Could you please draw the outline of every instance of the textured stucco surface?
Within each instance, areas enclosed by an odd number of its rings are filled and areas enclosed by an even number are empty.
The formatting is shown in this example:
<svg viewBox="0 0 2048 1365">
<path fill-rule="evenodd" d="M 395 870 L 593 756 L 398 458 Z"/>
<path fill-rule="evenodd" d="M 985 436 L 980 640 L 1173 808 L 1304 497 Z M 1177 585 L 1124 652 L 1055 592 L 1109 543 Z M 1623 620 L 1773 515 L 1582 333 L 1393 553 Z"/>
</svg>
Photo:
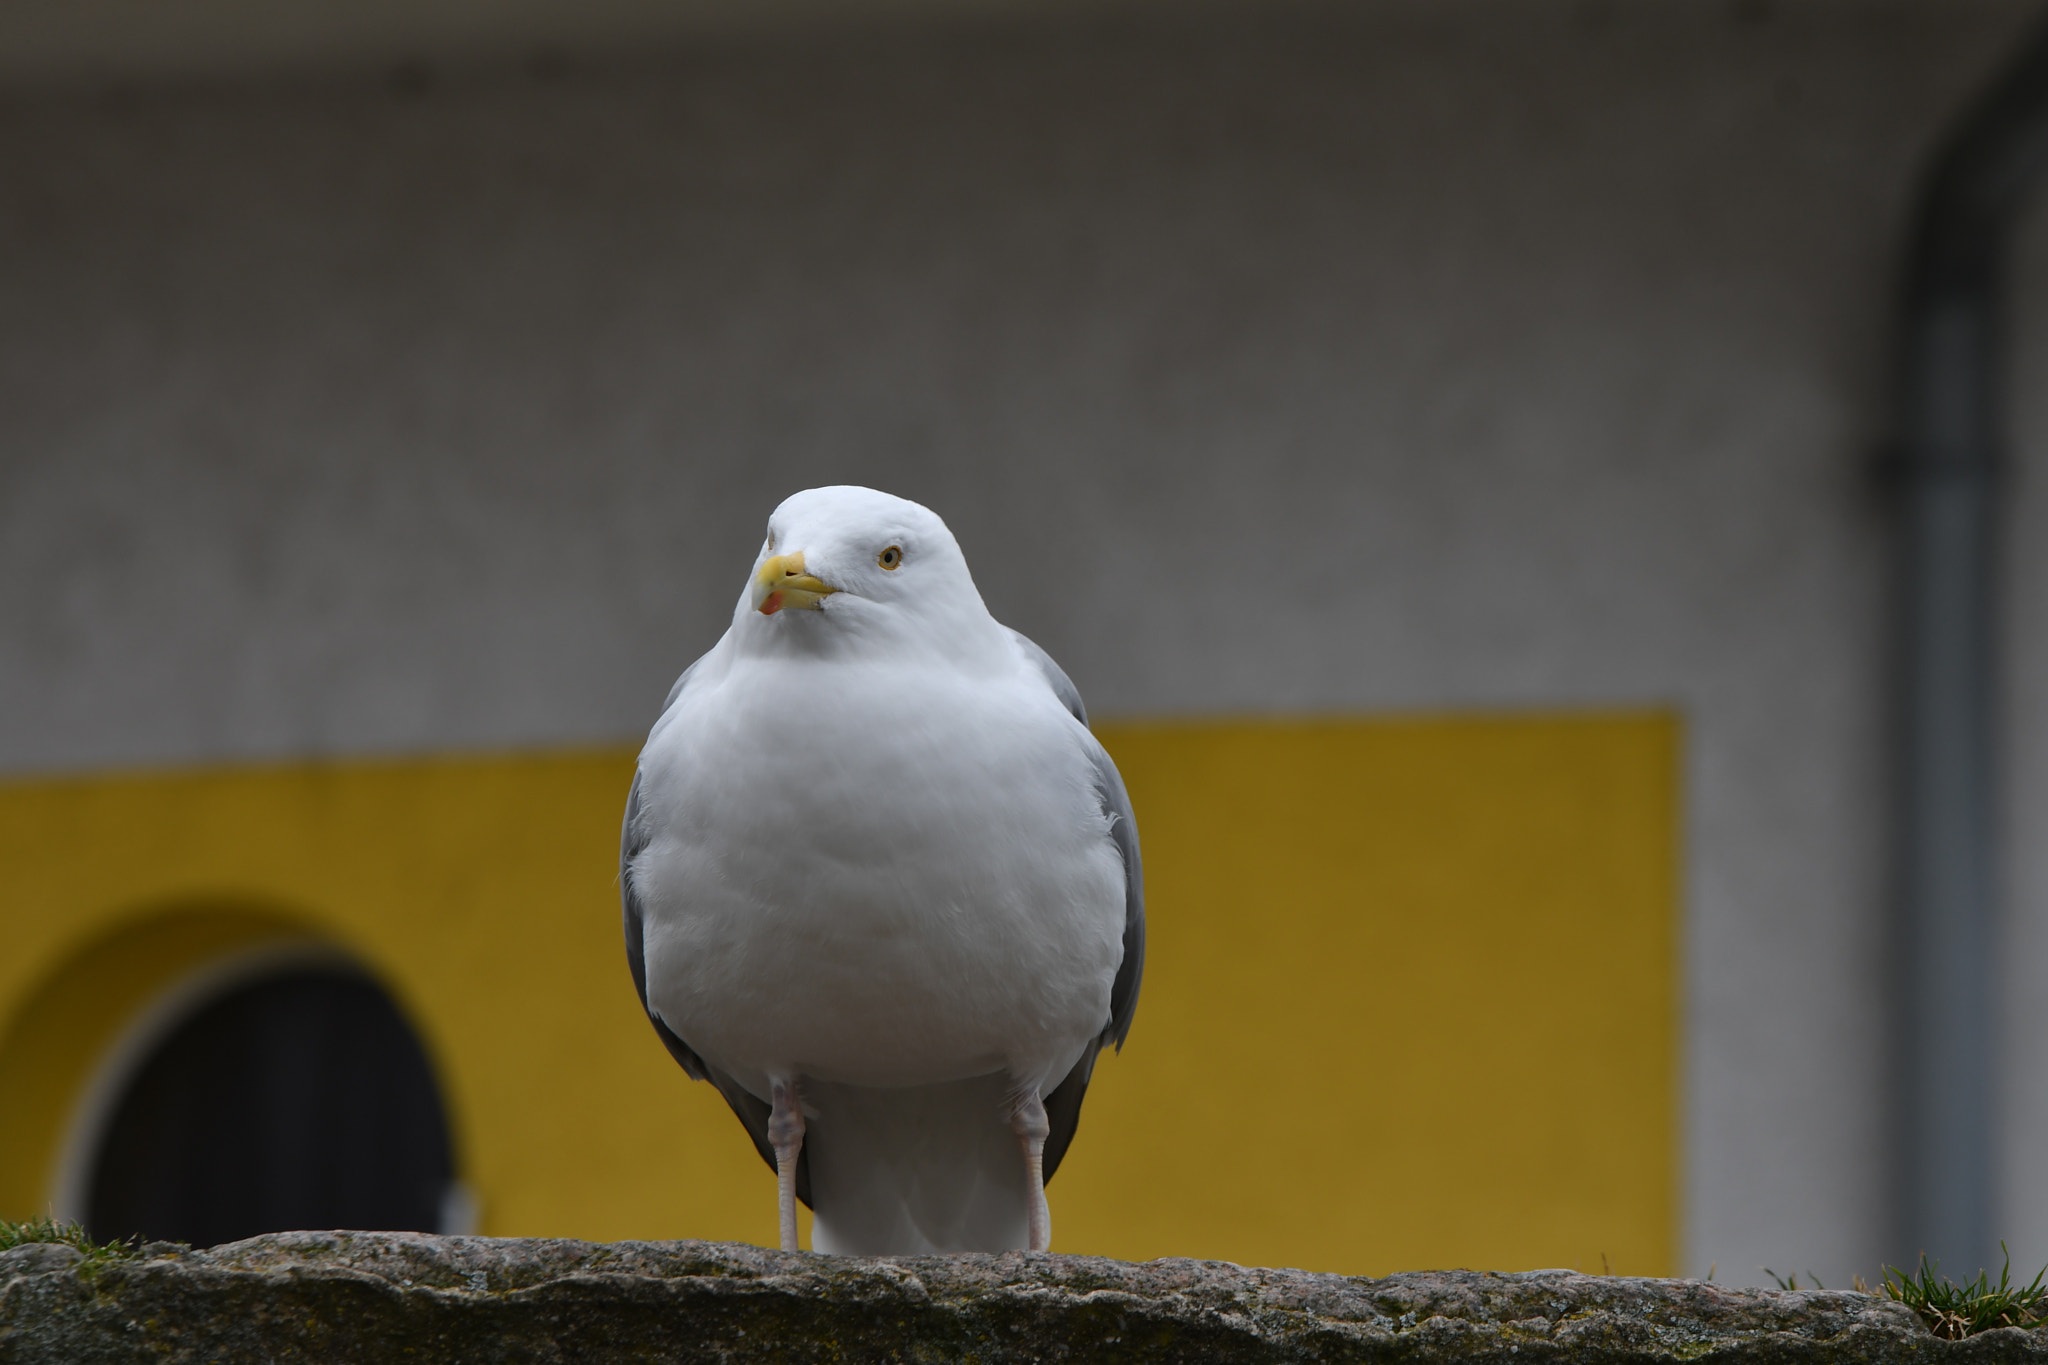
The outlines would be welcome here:
<svg viewBox="0 0 2048 1365">
<path fill-rule="evenodd" d="M 1099 715 L 1676 704 L 1687 720 L 1687 1268 L 1751 1280 L 1765 1263 L 1842 1281 L 1889 1255 L 1882 998 L 1883 536 L 1868 460 L 1883 435 L 1892 279 L 1915 162 L 2026 17 L 2012 4 L 1769 4 L 1398 4 L 1262 24 L 1240 17 L 796 38 L 495 72 L 13 95 L 0 120 L 0 771 L 17 774 L 244 758 L 609 742 L 641 732 L 671 677 L 720 630 L 769 507 L 809 483 L 865 481 L 930 502 L 953 522 L 993 608 L 1061 658 Z M 2005 1230 L 2020 1262 L 2048 1259 L 2048 1183 L 2024 1158 L 2048 1139 L 2048 1074 L 2034 1055 L 2048 862 L 2015 836 Z M 2016 821 L 2039 809 L 2048 753 L 2025 726 L 2013 752 Z M 2014 707 L 2047 666 L 2018 645 Z M 2020 588 L 2044 572 L 2016 532 Z"/>
</svg>

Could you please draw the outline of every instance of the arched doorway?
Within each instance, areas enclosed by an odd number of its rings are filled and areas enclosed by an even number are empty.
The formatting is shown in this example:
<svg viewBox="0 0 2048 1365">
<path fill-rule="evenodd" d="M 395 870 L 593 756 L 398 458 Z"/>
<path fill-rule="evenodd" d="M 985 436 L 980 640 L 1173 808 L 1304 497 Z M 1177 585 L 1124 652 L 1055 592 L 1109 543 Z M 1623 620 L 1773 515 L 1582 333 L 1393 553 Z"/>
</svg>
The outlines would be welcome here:
<svg viewBox="0 0 2048 1365">
<path fill-rule="evenodd" d="M 446 1225 L 453 1173 L 448 1127 L 430 1066 L 421 1045 L 391 1000 L 367 975 L 339 962 L 288 964 L 226 986 L 172 1018 L 142 1052 L 104 1114 L 82 1192 L 86 1225 L 96 1238 L 139 1236 L 208 1246 L 264 1232 L 312 1227 L 434 1231 Z"/>
</svg>

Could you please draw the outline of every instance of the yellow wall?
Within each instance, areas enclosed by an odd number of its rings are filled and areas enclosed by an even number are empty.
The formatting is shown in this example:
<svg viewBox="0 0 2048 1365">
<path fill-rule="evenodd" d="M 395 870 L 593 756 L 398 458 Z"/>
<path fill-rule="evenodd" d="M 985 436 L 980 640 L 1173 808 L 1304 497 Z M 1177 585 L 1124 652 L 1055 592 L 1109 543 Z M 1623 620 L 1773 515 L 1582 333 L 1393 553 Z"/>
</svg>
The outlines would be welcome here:
<svg viewBox="0 0 2048 1365">
<path fill-rule="evenodd" d="M 1677 1258 L 1676 724 L 1666 716 L 1628 716 L 1115 728 L 1104 735 L 1131 789 L 1144 847 L 1151 933 L 1144 993 L 1127 1051 L 1099 1068 L 1073 1153 L 1055 1185 L 1056 1232 L 1064 1246 L 1137 1258 L 1176 1254 L 1364 1273 L 1453 1265 L 1505 1269 L 1559 1265 L 1671 1274 Z"/>
<path fill-rule="evenodd" d="M 1126 1054 L 1103 1059 L 1074 1148 L 1052 1189 L 1056 1248 L 1133 1257 L 1179 1254 L 1357 1272 L 1434 1265 L 1672 1270 L 1676 1237 L 1676 722 L 1663 715 L 1106 726 L 1101 731 L 1130 783 L 1146 851 L 1151 939 L 1144 994 Z M 0 1217 L 46 1208 L 62 1132 L 93 1065 L 132 1014 L 185 971 L 235 947 L 309 932 L 346 948 L 377 973 L 414 1020 L 442 1077 L 463 1170 L 490 1234 L 773 1239 L 773 1180 L 711 1088 L 686 1082 L 638 1012 L 619 946 L 615 835 L 632 755 L 607 753 L 299 766 L 0 786 Z"/>
</svg>

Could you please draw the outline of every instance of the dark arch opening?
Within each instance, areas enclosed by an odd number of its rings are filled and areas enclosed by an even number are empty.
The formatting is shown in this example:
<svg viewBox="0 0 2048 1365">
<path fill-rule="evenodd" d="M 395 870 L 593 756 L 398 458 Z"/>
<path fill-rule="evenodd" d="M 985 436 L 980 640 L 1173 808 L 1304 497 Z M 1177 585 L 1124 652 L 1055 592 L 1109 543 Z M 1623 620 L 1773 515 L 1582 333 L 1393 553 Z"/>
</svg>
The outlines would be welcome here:
<svg viewBox="0 0 2048 1365">
<path fill-rule="evenodd" d="M 85 1223 L 96 1238 L 138 1236 L 208 1246 L 262 1233 L 298 1229 L 438 1230 L 453 1171 L 446 1121 L 430 1067 L 418 1041 L 385 992 L 361 975 L 331 966 L 289 969 L 227 991 L 186 1018 L 144 1060 L 113 1110 L 93 1159 Z"/>
</svg>

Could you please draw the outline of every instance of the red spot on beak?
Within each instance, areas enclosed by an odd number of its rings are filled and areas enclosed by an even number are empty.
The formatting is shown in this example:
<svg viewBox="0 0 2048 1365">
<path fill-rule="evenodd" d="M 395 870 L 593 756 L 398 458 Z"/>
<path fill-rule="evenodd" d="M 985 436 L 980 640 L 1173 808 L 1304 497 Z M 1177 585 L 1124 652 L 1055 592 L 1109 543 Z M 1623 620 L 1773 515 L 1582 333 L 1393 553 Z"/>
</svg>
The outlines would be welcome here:
<svg viewBox="0 0 2048 1365">
<path fill-rule="evenodd" d="M 761 613 L 765 615 L 771 615 L 780 610 L 783 604 L 782 594 L 778 592 L 773 592 L 763 602 L 760 608 Z"/>
</svg>

